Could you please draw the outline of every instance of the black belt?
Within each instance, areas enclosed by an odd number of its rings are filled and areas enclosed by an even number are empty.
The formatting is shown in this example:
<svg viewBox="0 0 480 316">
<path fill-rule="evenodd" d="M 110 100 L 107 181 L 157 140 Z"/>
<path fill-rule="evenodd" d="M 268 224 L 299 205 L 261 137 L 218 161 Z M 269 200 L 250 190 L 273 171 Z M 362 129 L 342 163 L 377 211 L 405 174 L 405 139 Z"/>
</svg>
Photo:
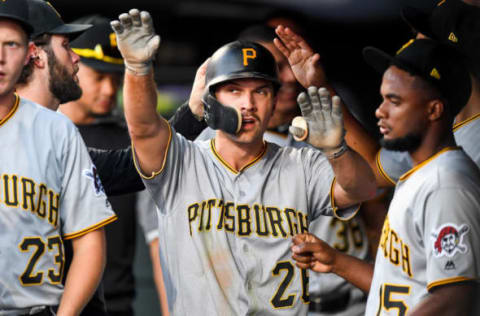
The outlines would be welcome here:
<svg viewBox="0 0 480 316">
<path fill-rule="evenodd" d="M 32 314 L 25 314 L 21 316 L 56 316 L 55 312 L 52 310 L 56 310 L 57 307 L 56 306 L 54 307 L 47 306 L 47 307 L 40 311 L 36 313 Z"/>
<path fill-rule="evenodd" d="M 323 299 L 318 302 L 310 301 L 309 307 L 309 311 L 313 312 L 334 313 L 341 312 L 347 308 L 350 301 L 351 295 L 350 290 L 348 292 L 341 294 L 330 299 Z"/>
</svg>

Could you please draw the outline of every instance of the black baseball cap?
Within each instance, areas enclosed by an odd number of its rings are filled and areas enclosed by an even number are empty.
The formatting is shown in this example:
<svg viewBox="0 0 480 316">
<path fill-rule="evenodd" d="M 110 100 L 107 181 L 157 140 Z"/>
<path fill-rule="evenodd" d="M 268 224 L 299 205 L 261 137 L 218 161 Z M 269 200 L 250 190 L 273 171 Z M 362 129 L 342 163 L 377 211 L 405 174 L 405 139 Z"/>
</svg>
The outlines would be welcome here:
<svg viewBox="0 0 480 316">
<path fill-rule="evenodd" d="M 110 73 L 114 72 L 119 73 L 124 72 L 124 62 L 120 52 L 117 46 L 116 37 L 111 27 L 109 19 L 96 15 L 91 15 L 79 19 L 73 22 L 83 24 L 87 23 L 93 25 L 93 27 L 87 30 L 73 41 L 71 43 L 72 50 L 81 57 L 81 62 L 98 71 Z"/>
<path fill-rule="evenodd" d="M 462 51 L 468 58 L 467 60 L 472 71 L 480 78 L 480 7 L 467 4 L 459 0 L 441 0 L 431 11 L 426 12 L 416 8 L 407 6 L 402 9 L 402 18 L 415 30 L 431 38 L 450 45 Z"/>
<path fill-rule="evenodd" d="M 29 9 L 29 18 L 34 28 L 32 39 L 43 34 L 62 35 L 68 36 L 70 40 L 72 40 L 91 27 L 91 25 L 79 24 L 65 24 L 57 10 L 47 1 L 41 0 L 27 0 Z"/>
<path fill-rule="evenodd" d="M 33 27 L 28 20 L 29 16 L 28 5 L 26 0 L 3 0 L 0 6 L 0 18 L 7 18 L 19 22 L 29 36 L 33 32 Z"/>
<path fill-rule="evenodd" d="M 465 105 L 470 97 L 472 85 L 470 75 L 462 57 L 458 51 L 450 46 L 430 39 L 412 39 L 398 50 L 395 56 L 391 56 L 375 47 L 368 47 L 364 48 L 363 53 L 366 62 L 379 72 L 383 73 L 392 65 L 408 72 L 413 75 L 418 76 L 429 82 L 435 86 L 447 101 L 456 115 Z"/>
</svg>

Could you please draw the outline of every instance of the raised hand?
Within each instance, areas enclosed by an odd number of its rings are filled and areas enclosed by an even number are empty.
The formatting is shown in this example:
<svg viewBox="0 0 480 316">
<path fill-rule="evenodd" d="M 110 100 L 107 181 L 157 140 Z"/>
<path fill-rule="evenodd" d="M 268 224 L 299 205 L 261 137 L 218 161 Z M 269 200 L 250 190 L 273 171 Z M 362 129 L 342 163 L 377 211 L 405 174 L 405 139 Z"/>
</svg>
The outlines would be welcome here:
<svg viewBox="0 0 480 316">
<path fill-rule="evenodd" d="M 331 97 L 327 89 L 323 88 L 318 89 L 314 86 L 308 88 L 308 95 L 304 92 L 300 93 L 297 99 L 302 113 L 302 117 L 297 117 L 293 120 L 289 130 L 297 141 L 301 141 L 305 140 L 313 146 L 319 149 L 330 159 L 340 156 L 347 148 L 344 140 L 345 132 L 341 107 L 341 99 L 337 96 Z"/>
<path fill-rule="evenodd" d="M 205 83 L 206 71 L 210 58 L 209 58 L 203 62 L 203 63 L 197 70 L 192 89 L 188 103 L 191 111 L 194 115 L 199 120 L 203 119 L 204 113 L 204 107 L 202 99 L 204 95 L 205 91 Z"/>
<path fill-rule="evenodd" d="M 145 11 L 140 12 L 138 9 L 131 9 L 128 13 L 124 13 L 119 16 L 119 20 L 112 21 L 111 25 L 116 35 L 118 47 L 123 57 L 127 71 L 135 75 L 145 75 L 149 73 L 152 67 L 152 61 L 159 46 L 160 42 L 160 36 L 155 33 L 152 20 L 150 14 Z"/>
<path fill-rule="evenodd" d="M 326 85 L 326 76 L 323 67 L 320 62 L 320 55 L 314 52 L 308 43 L 301 37 L 288 28 L 279 25 L 275 30 L 280 40 L 276 38 L 273 40 L 275 45 L 288 60 L 296 78 L 304 88 L 308 88 L 310 86 L 316 86 L 318 87 Z"/>
</svg>

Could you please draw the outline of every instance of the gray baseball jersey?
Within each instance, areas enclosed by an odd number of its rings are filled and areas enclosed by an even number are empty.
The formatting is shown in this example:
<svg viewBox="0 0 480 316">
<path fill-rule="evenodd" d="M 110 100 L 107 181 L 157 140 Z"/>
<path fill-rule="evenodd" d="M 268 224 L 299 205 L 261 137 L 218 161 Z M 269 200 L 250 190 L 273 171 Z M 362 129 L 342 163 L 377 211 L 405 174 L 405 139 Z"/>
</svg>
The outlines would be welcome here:
<svg viewBox="0 0 480 316">
<path fill-rule="evenodd" d="M 478 140 L 478 135 L 480 135 L 480 113 L 470 118 L 453 126 L 454 137 L 457 145 L 462 147 L 464 151 L 468 154 L 477 165 L 480 166 L 480 143 Z M 390 151 L 382 148 L 377 155 L 377 165 L 379 170 L 386 179 L 392 183 L 395 184 L 402 174 L 408 171 L 413 164 L 411 158 L 407 152 Z"/>
<path fill-rule="evenodd" d="M 368 241 L 365 228 L 361 217 L 355 217 L 348 221 L 343 221 L 333 217 L 326 217 L 322 216 L 310 222 L 309 231 L 337 249 L 350 255 L 366 260 L 368 256 Z M 309 290 L 311 301 L 319 303 L 318 307 L 331 305 L 331 302 L 342 297 L 347 297 L 342 303 L 343 307 L 341 312 L 348 316 L 361 315 L 365 312 L 365 301 L 362 292 L 344 279 L 334 274 L 326 274 L 309 271 L 310 276 L 309 285 Z M 289 146 L 297 148 L 309 147 L 308 143 L 295 141 L 291 134 L 283 134 L 270 131 L 266 131 L 264 135 L 264 139 L 269 142 L 274 143 L 280 146 Z M 199 135 L 198 140 L 205 140 L 215 137 L 215 132 L 212 128 L 207 128 Z M 151 228 L 151 224 L 146 219 L 144 227 L 150 226 L 146 234 L 146 238 L 154 238 L 155 234 Z M 313 316 L 328 315 L 332 312 L 308 312 Z M 153 215 L 145 215 L 148 220 Z M 336 310 L 337 315 L 340 312 Z"/>
<path fill-rule="evenodd" d="M 480 186 L 480 171 L 473 161 L 458 147 L 444 149 L 424 162 L 413 168 L 399 179 L 383 228 L 375 263 L 374 275 L 368 297 L 366 315 L 405 315 L 415 307 L 428 293 L 433 288 L 443 285 L 478 279 L 480 268 L 480 249 L 478 245 L 480 226 Z"/>
<path fill-rule="evenodd" d="M 328 162 L 319 151 L 312 149 L 281 148 L 275 144 L 267 143 L 263 152 L 240 171 L 236 171 L 227 164 L 216 151 L 213 140 L 196 143 L 189 142 L 180 135 L 172 132 L 164 168 L 157 176 L 143 180 L 155 201 L 158 210 L 160 254 L 170 312 L 175 315 L 242 315 L 253 314 L 306 315 L 308 307 L 308 272 L 296 268 L 291 258 L 290 246 L 292 236 L 308 230 L 308 221 L 322 215 L 336 215 L 346 219 L 354 215 L 356 207 L 340 211 L 332 207 L 333 172 Z"/>
<path fill-rule="evenodd" d="M 64 264 L 63 240 L 79 237 L 116 219 L 109 205 L 97 174 L 78 131 L 68 118 L 25 99 L 17 98 L 17 102 L 12 110 L 0 123 L 0 136 L 3 153 L 0 157 L 0 271 L 0 315 L 6 314 L 11 315 L 24 314 L 19 310 L 36 306 L 49 305 L 58 305 L 63 291 L 62 281 Z"/>
</svg>

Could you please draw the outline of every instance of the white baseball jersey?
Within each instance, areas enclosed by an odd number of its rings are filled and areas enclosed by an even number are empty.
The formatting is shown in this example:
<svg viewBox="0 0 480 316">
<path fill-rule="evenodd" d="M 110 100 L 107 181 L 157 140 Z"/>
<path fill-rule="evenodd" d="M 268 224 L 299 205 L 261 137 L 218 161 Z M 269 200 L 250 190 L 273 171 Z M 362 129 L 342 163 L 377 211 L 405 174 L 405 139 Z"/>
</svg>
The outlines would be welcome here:
<svg viewBox="0 0 480 316">
<path fill-rule="evenodd" d="M 373 279 L 368 298 L 366 315 L 405 315 L 415 307 L 428 293 L 431 289 L 442 285 L 478 279 L 480 271 L 480 249 L 478 245 L 480 226 L 480 186 L 480 171 L 473 161 L 458 147 L 444 149 L 429 159 L 413 168 L 399 179 L 382 232 L 376 259 Z"/>
<path fill-rule="evenodd" d="M 226 163 L 215 150 L 214 141 L 193 143 L 172 132 L 163 170 L 153 178 L 143 180 L 156 203 L 158 212 L 160 253 L 170 312 L 174 315 L 244 315 L 251 314 L 272 315 L 306 315 L 308 307 L 308 273 L 296 268 L 290 252 L 291 238 L 298 233 L 307 231 L 309 219 L 314 219 L 321 215 L 336 215 L 345 218 L 353 216 L 357 207 L 339 211 L 332 207 L 333 172 L 328 162 L 319 151 L 312 149 L 281 148 L 274 144 L 266 143 L 265 149 L 257 158 L 237 172 Z"/>
<path fill-rule="evenodd" d="M 470 118 L 453 126 L 454 137 L 457 145 L 462 147 L 463 149 L 478 166 L 480 166 L 480 143 L 477 136 L 480 135 L 480 113 Z M 404 152 L 392 151 L 382 148 L 377 155 L 377 164 L 378 168 L 384 177 L 389 181 L 395 184 L 402 174 L 406 172 L 411 168 L 413 164 L 408 152 Z"/>
<path fill-rule="evenodd" d="M 25 99 L 18 98 L 13 110 L 0 123 L 0 138 L 2 142 L 2 153 L 0 160 L 0 314 L 16 315 L 23 314 L 20 310 L 36 306 L 51 305 L 58 305 L 63 291 L 62 280 L 64 263 L 63 240 L 79 237 L 112 221 L 116 218 L 109 205 L 97 174 L 78 131 L 68 118 Z"/>
</svg>

